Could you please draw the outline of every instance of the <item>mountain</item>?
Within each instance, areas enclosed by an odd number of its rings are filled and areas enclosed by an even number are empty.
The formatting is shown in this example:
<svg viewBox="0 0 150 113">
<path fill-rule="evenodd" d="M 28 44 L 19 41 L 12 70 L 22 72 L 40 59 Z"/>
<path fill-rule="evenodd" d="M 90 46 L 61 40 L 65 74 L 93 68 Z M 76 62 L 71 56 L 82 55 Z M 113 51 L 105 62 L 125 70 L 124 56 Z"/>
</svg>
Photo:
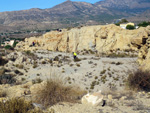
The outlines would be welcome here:
<svg viewBox="0 0 150 113">
<path fill-rule="evenodd" d="M 0 12 L 0 25 L 3 26 L 8 26 L 15 27 L 15 29 L 24 30 L 34 30 L 41 29 L 39 30 L 46 29 L 54 29 L 58 28 L 71 27 L 83 25 L 87 25 L 102 24 L 111 23 L 115 19 L 132 16 L 134 16 L 149 9 L 150 9 L 150 1 L 148 0 L 131 0 L 133 1 L 125 0 L 106 0 L 98 2 L 94 4 L 92 4 L 84 2 L 73 2 L 69 0 L 68 0 L 64 2 L 51 8 L 45 9 L 33 8 L 33 9 L 17 11 L 5 12 Z"/>
<path fill-rule="evenodd" d="M 150 21 L 150 10 L 147 10 L 143 12 L 139 14 L 138 14 L 135 16 L 129 17 L 128 20 L 130 21 L 134 21 L 132 22 L 138 23 L 142 21 Z"/>
<path fill-rule="evenodd" d="M 133 1 L 129 0 L 103 0 L 105 1 L 100 1 L 94 4 L 97 5 L 102 6 L 106 8 L 111 9 L 120 10 L 124 12 L 129 12 L 129 11 L 137 13 L 137 12 L 141 12 L 147 10 L 145 9 L 150 9 L 150 0 L 131 0 Z"/>
</svg>

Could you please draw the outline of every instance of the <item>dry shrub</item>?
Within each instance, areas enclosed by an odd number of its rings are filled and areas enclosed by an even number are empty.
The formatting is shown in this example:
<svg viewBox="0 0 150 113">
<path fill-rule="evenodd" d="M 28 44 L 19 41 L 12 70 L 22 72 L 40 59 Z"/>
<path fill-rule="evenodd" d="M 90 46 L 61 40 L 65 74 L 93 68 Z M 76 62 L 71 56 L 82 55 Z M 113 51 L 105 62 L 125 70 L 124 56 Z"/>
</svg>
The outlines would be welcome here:
<svg viewBox="0 0 150 113">
<path fill-rule="evenodd" d="M 44 113 L 40 110 L 38 110 L 34 109 L 34 107 L 31 102 L 32 101 L 25 101 L 24 99 L 18 98 L 15 98 L 11 99 L 5 102 L 6 103 L 0 102 L 0 113 Z"/>
<path fill-rule="evenodd" d="M 67 86 L 63 84 L 63 83 L 60 79 L 56 78 L 58 79 L 54 79 L 50 78 L 52 79 L 48 79 L 42 89 L 35 92 L 35 96 L 34 98 L 35 102 L 39 103 L 45 106 L 49 106 L 49 105 L 51 106 L 60 102 L 77 102 L 79 98 L 85 94 L 85 91 L 82 90 L 76 87 Z"/>
<path fill-rule="evenodd" d="M 4 59 L 0 56 L 0 66 L 4 66 L 7 62 L 8 64 L 8 60 Z"/>
<path fill-rule="evenodd" d="M 37 55 L 36 55 L 32 52 L 29 50 L 25 51 L 24 50 L 25 55 L 29 57 L 28 58 L 35 60 L 37 59 Z"/>
<path fill-rule="evenodd" d="M 138 71 L 136 71 L 132 74 L 129 75 L 127 81 L 127 85 L 128 85 L 130 89 L 139 90 L 150 91 L 150 72 L 148 71 L 136 70 Z"/>
<path fill-rule="evenodd" d="M 74 62 L 78 62 L 82 60 L 81 59 L 80 60 L 77 56 L 74 60 Z"/>
<path fill-rule="evenodd" d="M 1 89 L 0 90 L 0 97 L 6 97 L 7 96 L 7 92 L 5 90 Z"/>
<path fill-rule="evenodd" d="M 24 66 L 21 64 L 16 64 L 16 67 L 20 69 L 23 69 Z"/>
<path fill-rule="evenodd" d="M 37 78 L 34 80 L 32 80 L 32 84 L 42 83 L 40 82 L 44 81 L 40 78 Z"/>
<path fill-rule="evenodd" d="M 3 68 L 1 68 L 0 71 L 0 76 L 5 73 L 5 69 Z"/>
<path fill-rule="evenodd" d="M 10 75 L 4 74 L 2 75 L 0 75 L 0 84 L 11 84 L 16 83 L 16 78 L 15 80 L 14 75 Z"/>
<path fill-rule="evenodd" d="M 59 61 L 59 57 L 57 55 L 54 59 L 54 61 Z"/>
</svg>

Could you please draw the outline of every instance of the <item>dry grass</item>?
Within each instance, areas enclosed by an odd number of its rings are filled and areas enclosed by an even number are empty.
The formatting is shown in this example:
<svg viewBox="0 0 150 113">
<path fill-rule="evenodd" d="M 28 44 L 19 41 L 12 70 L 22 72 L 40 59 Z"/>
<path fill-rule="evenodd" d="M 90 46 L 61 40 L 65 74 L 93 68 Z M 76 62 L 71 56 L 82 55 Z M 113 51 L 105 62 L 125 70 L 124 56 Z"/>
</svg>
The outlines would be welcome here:
<svg viewBox="0 0 150 113">
<path fill-rule="evenodd" d="M 56 104 L 60 102 L 77 102 L 80 97 L 84 95 L 82 94 L 85 94 L 85 91 L 78 89 L 80 88 L 68 86 L 64 85 L 62 81 L 61 80 L 57 78 L 58 79 L 48 79 L 46 83 L 41 90 L 36 91 L 35 94 L 35 99 L 34 97 L 35 102 L 39 103 L 45 106 L 49 106 L 50 104 L 50 106 Z"/>
<path fill-rule="evenodd" d="M 136 71 L 132 74 L 130 74 L 127 80 L 127 86 L 131 89 L 135 90 L 139 90 L 150 91 L 150 72 L 148 71 L 136 70 L 138 71 Z"/>
<path fill-rule="evenodd" d="M 20 99 L 17 98 L 13 98 L 15 99 L 11 99 L 5 102 L 6 103 L 0 102 L 0 113 L 43 113 L 42 110 L 35 110 L 33 104 L 32 106 L 31 101 L 24 101 L 26 100 L 19 98 Z"/>
<path fill-rule="evenodd" d="M 6 97 L 7 96 L 7 92 L 5 90 L 1 89 L 0 90 L 0 97 Z"/>
</svg>

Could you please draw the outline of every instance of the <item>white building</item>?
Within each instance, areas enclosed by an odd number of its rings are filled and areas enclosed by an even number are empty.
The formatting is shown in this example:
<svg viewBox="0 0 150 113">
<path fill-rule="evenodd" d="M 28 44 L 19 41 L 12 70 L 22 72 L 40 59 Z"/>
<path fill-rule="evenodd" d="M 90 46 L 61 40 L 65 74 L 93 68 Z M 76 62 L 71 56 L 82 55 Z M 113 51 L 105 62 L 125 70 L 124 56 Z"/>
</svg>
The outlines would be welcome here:
<svg viewBox="0 0 150 113">
<path fill-rule="evenodd" d="M 5 40 L 4 45 L 1 46 L 5 46 L 8 45 L 13 46 L 13 45 L 15 41 L 13 40 L 9 40 L 11 41 L 6 41 Z"/>
<path fill-rule="evenodd" d="M 135 24 L 130 22 L 131 23 L 124 23 L 120 24 L 120 27 L 124 29 L 126 29 L 126 26 L 129 25 L 135 26 Z"/>
</svg>

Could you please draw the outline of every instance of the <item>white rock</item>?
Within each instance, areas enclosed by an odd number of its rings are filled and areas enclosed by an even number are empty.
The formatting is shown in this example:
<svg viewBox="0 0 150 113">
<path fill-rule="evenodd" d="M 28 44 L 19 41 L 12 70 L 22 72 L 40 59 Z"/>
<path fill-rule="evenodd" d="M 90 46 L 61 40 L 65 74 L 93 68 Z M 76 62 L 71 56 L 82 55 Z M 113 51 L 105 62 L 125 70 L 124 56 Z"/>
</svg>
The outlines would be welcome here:
<svg viewBox="0 0 150 113">
<path fill-rule="evenodd" d="M 89 94 L 89 93 L 83 96 L 81 100 L 82 104 L 89 104 L 93 106 L 97 106 L 98 105 L 102 102 L 103 102 L 103 97 L 104 97 L 101 93 L 101 91 L 97 92 L 96 92 L 92 94 Z"/>
</svg>

